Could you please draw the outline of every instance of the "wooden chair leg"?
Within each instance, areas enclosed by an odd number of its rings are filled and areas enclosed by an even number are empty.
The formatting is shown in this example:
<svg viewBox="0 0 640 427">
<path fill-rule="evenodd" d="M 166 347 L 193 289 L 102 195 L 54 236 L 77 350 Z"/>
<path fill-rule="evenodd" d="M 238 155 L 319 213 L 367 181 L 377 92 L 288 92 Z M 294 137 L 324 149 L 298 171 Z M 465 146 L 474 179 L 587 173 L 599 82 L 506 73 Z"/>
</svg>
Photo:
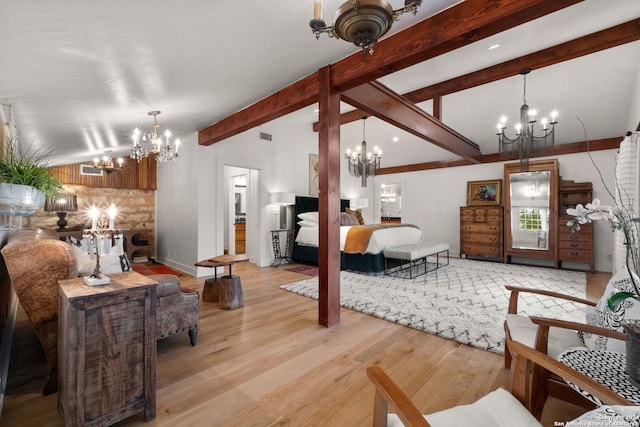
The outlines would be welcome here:
<svg viewBox="0 0 640 427">
<path fill-rule="evenodd" d="M 505 337 L 504 361 L 504 365 L 505 369 L 511 369 L 512 356 L 510 351 L 508 347 L 508 343 L 510 340 L 510 334 L 508 328 L 506 320 L 504 323 Z"/>
<path fill-rule="evenodd" d="M 373 427 L 387 427 L 387 422 L 388 406 L 386 401 L 380 392 L 376 390 L 375 397 L 374 406 L 373 423 Z"/>
<path fill-rule="evenodd" d="M 504 358 L 504 368 L 506 369 L 510 369 L 511 367 L 512 360 L 512 356 L 509 349 L 507 344 L 505 341 Z"/>
</svg>

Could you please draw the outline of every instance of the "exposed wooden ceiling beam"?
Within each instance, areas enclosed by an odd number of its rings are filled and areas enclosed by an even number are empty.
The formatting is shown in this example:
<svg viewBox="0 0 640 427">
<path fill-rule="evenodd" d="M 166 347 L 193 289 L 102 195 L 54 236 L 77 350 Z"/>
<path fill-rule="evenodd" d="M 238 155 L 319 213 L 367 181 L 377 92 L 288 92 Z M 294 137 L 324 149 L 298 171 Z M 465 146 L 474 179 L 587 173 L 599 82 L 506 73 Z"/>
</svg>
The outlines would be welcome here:
<svg viewBox="0 0 640 427">
<path fill-rule="evenodd" d="M 552 147 L 544 156 L 554 156 L 600 150 L 617 149 L 624 136 L 616 137 L 597 140 L 585 141 L 564 144 Z M 461 166 L 467 166 L 474 163 L 464 159 L 460 159 L 449 161 L 438 161 L 392 167 L 380 168 L 375 175 L 381 175 L 411 172 Z M 481 156 L 481 163 L 486 163 L 501 162 L 511 160 L 518 160 L 517 155 L 504 157 L 497 153 Z"/>
<path fill-rule="evenodd" d="M 640 19 L 635 19 L 625 23 L 566 42 L 561 44 L 526 55 L 432 85 L 406 93 L 402 96 L 416 104 L 433 98 L 461 91 L 516 75 L 524 68 L 538 69 L 628 43 L 640 40 Z M 364 112 L 355 110 L 342 114 L 341 119 L 342 124 L 348 123 L 359 120 Z M 317 121 L 314 125 L 314 131 L 317 131 Z"/>
<path fill-rule="evenodd" d="M 198 145 L 210 145 L 295 111 L 317 102 L 319 92 L 318 73 L 316 72 L 247 107 L 208 127 L 199 131 L 198 136 Z"/>
<path fill-rule="evenodd" d="M 376 44 L 374 55 L 368 56 L 360 54 L 350 56 L 333 65 L 332 85 L 342 91 L 379 78 L 501 32 L 575 4 L 583 0 L 491 0 L 466 0 L 461 3 L 414 25 Z"/>
<path fill-rule="evenodd" d="M 469 140 L 437 119 L 422 110 L 412 103 L 378 82 L 369 82 L 342 92 L 342 100 L 403 130 L 428 141 L 457 155 L 473 163 L 480 163 L 481 154 L 478 145 Z"/>
<path fill-rule="evenodd" d="M 332 65 L 337 70 L 333 73 L 332 84 L 340 90 L 354 87 L 428 59 L 434 57 L 569 6 L 578 3 L 583 0 L 466 0 L 403 31 L 387 38 L 376 44 L 376 53 L 371 57 L 364 56 L 360 51 Z M 270 121 L 317 102 L 318 92 L 317 73 L 313 73 L 299 81 L 215 123 L 199 132 L 199 145 L 210 145 L 252 128 Z"/>
</svg>

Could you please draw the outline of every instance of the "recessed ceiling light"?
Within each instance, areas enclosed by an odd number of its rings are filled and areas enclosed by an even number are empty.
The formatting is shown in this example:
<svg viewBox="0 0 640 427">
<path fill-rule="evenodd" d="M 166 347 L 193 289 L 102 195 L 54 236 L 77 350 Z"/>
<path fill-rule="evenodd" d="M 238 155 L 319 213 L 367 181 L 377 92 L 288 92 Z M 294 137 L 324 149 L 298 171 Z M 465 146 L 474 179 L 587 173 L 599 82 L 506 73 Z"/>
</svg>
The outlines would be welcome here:
<svg viewBox="0 0 640 427">
<path fill-rule="evenodd" d="M 399 138 L 396 136 L 397 137 L 393 137 L 393 142 L 398 142 Z"/>
<path fill-rule="evenodd" d="M 490 46 L 489 45 L 488 50 L 493 50 L 501 46 L 499 45 L 501 44 L 495 44 Z"/>
</svg>

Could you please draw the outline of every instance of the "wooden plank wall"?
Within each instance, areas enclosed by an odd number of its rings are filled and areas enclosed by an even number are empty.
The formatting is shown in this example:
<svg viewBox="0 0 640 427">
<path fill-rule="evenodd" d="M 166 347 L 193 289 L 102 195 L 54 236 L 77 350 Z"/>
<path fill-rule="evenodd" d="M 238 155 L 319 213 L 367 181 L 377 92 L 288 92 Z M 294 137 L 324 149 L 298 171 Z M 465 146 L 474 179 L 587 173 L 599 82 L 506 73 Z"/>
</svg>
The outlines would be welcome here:
<svg viewBox="0 0 640 427">
<path fill-rule="evenodd" d="M 80 165 L 85 164 L 93 164 L 89 161 L 78 163 L 51 167 L 52 173 L 60 179 L 63 184 L 69 184 L 80 185 L 97 188 L 135 189 L 148 190 L 156 190 L 156 181 L 157 165 L 155 159 L 151 157 L 143 159 L 139 162 L 125 156 L 125 164 L 122 170 L 113 172 L 109 174 L 104 172 L 103 176 L 80 175 Z"/>
</svg>

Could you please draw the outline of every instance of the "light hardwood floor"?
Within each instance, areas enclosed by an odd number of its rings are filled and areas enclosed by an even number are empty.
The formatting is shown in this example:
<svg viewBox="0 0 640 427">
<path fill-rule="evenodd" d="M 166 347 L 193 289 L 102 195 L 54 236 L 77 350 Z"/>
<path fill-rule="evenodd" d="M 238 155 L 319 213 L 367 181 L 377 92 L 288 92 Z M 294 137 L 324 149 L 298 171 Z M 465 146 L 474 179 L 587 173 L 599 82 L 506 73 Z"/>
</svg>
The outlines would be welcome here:
<svg viewBox="0 0 640 427">
<path fill-rule="evenodd" d="M 503 368 L 503 356 L 474 348 L 346 309 L 341 309 L 341 324 L 329 329 L 319 326 L 317 320 L 317 302 L 279 289 L 279 285 L 309 277 L 285 270 L 287 266 L 258 268 L 254 264 L 242 263 L 233 267 L 234 274 L 241 275 L 245 299 L 245 308 L 230 311 L 220 310 L 216 303 L 201 302 L 200 329 L 197 346 L 191 347 L 186 333 L 158 341 L 157 388 L 157 418 L 145 424 L 141 415 L 127 419 L 117 425 L 174 426 L 366 426 L 371 425 L 374 389 L 366 377 L 365 367 L 375 364 L 381 365 L 422 410 L 427 413 L 474 401 L 497 387 L 509 387 L 511 373 Z M 47 376 L 44 356 L 27 320 L 21 311 L 16 331 L 14 353 L 0 426 L 62 426 L 62 421 L 57 412 L 57 394 L 42 396 L 40 392 Z M 583 412 L 580 408 L 550 399 L 542 416 L 544 425 L 573 418 Z M 588 274 L 588 298 L 598 299 L 609 274 Z M 205 278 L 181 277 L 182 285 L 202 290 Z"/>
</svg>

